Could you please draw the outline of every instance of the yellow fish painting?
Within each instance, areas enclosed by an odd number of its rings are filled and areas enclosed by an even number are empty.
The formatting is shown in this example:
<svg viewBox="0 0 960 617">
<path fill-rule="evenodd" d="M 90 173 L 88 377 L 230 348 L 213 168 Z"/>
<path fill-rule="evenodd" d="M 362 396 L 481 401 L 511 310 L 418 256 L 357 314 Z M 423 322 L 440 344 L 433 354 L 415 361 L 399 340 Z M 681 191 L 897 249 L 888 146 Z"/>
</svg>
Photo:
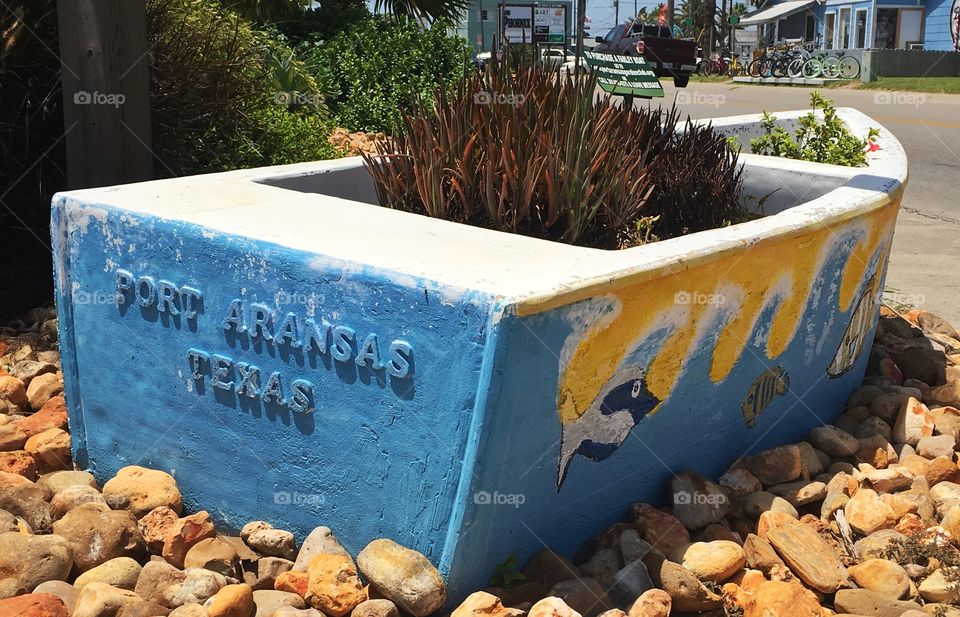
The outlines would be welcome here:
<svg viewBox="0 0 960 617">
<path fill-rule="evenodd" d="M 775 397 L 785 395 L 789 388 L 789 377 L 785 369 L 781 365 L 769 369 L 761 373 L 749 388 L 742 406 L 746 426 L 753 429 L 757 417 L 761 415 Z"/>
</svg>

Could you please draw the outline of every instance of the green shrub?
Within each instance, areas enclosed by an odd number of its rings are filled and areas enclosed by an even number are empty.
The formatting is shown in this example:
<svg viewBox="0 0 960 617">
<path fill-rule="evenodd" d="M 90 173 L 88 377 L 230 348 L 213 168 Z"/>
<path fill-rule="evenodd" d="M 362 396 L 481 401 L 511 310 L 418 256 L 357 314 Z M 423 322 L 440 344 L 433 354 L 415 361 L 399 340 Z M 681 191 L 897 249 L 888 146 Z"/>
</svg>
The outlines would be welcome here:
<svg viewBox="0 0 960 617">
<path fill-rule="evenodd" d="M 770 155 L 816 162 L 855 167 L 867 165 L 867 149 L 878 134 L 878 130 L 871 128 L 864 139 L 854 136 L 837 116 L 833 103 L 815 91 L 810 96 L 812 111 L 799 119 L 799 125 L 792 136 L 784 129 L 776 124 L 776 117 L 765 112 L 762 121 L 764 135 L 751 140 L 751 151 L 755 154 Z M 819 119 L 815 112 L 822 109 L 823 119 Z"/>
<path fill-rule="evenodd" d="M 414 22 L 403 18 L 388 16 L 371 16 L 351 25 L 328 41 L 316 43 L 305 62 L 330 81 L 331 94 L 328 104 L 339 125 L 354 130 L 390 132 L 401 120 L 401 110 L 410 109 L 414 99 L 430 97 L 439 84 L 453 85 L 461 81 L 466 73 L 470 50 L 464 38 L 447 36 L 445 24 L 436 22 L 431 28 L 422 28 Z"/>
<path fill-rule="evenodd" d="M 468 78 L 450 94 L 440 89 L 433 99 L 404 114 L 403 128 L 391 143 L 380 143 L 377 155 L 363 155 L 373 177 L 381 205 L 483 227 L 584 246 L 612 249 L 711 228 L 746 218 L 738 202 L 742 179 L 736 156 L 720 133 L 689 123 L 678 133 L 679 112 L 625 108 L 607 97 L 595 102 L 596 78 L 572 79 L 534 65 L 511 67 L 504 63 Z"/>
</svg>

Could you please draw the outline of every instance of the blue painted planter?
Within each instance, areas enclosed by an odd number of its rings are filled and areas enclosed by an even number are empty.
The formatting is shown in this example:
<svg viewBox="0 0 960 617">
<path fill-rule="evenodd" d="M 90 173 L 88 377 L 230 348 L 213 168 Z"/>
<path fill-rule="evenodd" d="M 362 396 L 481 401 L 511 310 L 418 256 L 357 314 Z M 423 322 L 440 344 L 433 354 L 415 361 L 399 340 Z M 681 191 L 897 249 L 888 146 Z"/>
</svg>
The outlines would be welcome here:
<svg viewBox="0 0 960 617">
<path fill-rule="evenodd" d="M 745 155 L 747 199 L 766 198 L 764 219 L 623 251 L 585 249 L 479 229 L 380 208 L 359 159 L 234 172 L 59 194 L 53 200 L 52 228 L 63 359 L 75 459 L 103 480 L 127 464 L 155 467 L 176 474 L 189 510 L 208 509 L 225 527 L 263 518 L 303 535 L 318 524 L 330 525 L 353 554 L 381 535 L 424 552 L 448 578 L 452 600 L 484 585 L 494 565 L 515 551 L 522 560 L 545 545 L 568 552 L 640 500 L 661 502 L 670 473 L 686 468 L 717 475 L 737 456 L 802 436 L 812 427 L 831 419 L 864 372 L 906 167 L 904 151 L 884 129 L 868 168 L 853 169 Z M 720 129 L 747 139 L 759 130 L 757 116 L 717 120 Z M 860 134 L 875 123 L 854 110 L 840 110 L 845 121 Z M 798 114 L 781 114 L 782 123 L 794 123 Z"/>
</svg>

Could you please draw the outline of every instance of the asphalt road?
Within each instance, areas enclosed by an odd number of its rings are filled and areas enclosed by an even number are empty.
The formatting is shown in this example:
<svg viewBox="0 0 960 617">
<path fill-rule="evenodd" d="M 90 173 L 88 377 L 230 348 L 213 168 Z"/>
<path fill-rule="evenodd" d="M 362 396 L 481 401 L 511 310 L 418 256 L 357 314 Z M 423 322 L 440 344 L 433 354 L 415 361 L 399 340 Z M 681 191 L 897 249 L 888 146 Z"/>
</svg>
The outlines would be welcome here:
<svg viewBox="0 0 960 617">
<path fill-rule="evenodd" d="M 853 107 L 865 113 L 894 133 L 904 146 L 909 162 L 908 183 L 897 224 L 884 295 L 890 303 L 909 305 L 933 311 L 960 327 L 960 95 L 948 95 L 839 89 L 823 91 L 839 107 Z M 808 108 L 811 88 L 756 86 L 733 84 L 692 83 L 684 90 L 665 84 L 665 99 L 659 103 L 669 105 L 676 99 L 678 106 L 694 118 L 703 118 Z"/>
</svg>

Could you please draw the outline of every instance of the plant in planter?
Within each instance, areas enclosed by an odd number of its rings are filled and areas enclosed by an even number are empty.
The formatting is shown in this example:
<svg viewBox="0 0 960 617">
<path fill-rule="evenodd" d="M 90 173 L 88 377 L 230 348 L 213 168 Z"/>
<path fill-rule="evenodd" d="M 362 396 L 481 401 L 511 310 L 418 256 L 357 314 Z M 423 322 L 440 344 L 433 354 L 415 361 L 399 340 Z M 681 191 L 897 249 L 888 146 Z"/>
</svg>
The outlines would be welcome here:
<svg viewBox="0 0 960 617">
<path fill-rule="evenodd" d="M 589 247 L 613 249 L 739 222 L 749 216 L 739 204 L 741 169 L 724 136 L 708 127 L 681 123 L 677 110 L 637 110 L 616 105 L 609 97 L 595 99 L 595 78 L 576 80 L 537 67 L 502 63 L 481 74 L 472 75 L 451 91 L 438 90 L 431 101 L 421 101 L 403 116 L 403 126 L 391 143 L 381 143 L 376 153 L 363 155 L 382 206 L 498 230 Z"/>
<path fill-rule="evenodd" d="M 776 125 L 776 117 L 765 112 L 762 120 L 764 135 L 751 140 L 751 151 L 755 154 L 778 156 L 816 162 L 855 167 L 865 166 L 867 162 L 866 154 L 872 148 L 879 131 L 874 128 L 869 129 L 867 137 L 862 139 L 852 134 L 838 117 L 833 102 L 815 91 L 810 94 L 811 112 L 800 118 L 793 136 L 781 126 Z M 819 118 L 816 113 L 818 109 L 822 111 L 823 119 Z"/>
</svg>

